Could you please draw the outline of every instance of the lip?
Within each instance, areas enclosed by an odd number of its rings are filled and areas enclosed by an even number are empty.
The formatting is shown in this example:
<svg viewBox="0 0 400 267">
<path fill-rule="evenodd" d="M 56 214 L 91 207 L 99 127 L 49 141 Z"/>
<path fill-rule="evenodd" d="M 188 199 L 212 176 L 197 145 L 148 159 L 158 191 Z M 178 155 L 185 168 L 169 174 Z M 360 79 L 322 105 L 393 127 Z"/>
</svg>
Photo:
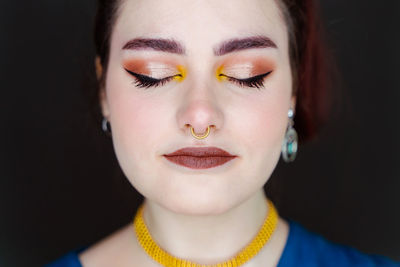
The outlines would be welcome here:
<svg viewBox="0 0 400 267">
<path fill-rule="evenodd" d="M 206 169 L 216 167 L 224 164 L 237 157 L 231 154 L 224 150 L 216 147 L 203 147 L 199 148 L 191 147 L 186 147 L 178 150 L 172 153 L 163 155 L 169 161 L 182 166 L 194 169 Z"/>
</svg>

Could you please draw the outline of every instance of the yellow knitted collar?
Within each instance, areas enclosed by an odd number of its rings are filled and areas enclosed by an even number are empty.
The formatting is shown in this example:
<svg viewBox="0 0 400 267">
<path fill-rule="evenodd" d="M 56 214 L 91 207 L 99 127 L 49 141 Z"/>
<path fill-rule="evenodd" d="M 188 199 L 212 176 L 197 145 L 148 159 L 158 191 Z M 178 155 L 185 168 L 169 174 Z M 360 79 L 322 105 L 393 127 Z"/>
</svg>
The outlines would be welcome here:
<svg viewBox="0 0 400 267">
<path fill-rule="evenodd" d="M 268 200 L 269 212 L 260 230 L 250 243 L 240 251 L 232 258 L 220 263 L 209 265 L 204 265 L 175 257 L 164 250 L 157 245 L 151 236 L 143 219 L 143 205 L 139 207 L 139 208 L 134 219 L 134 227 L 138 241 L 147 254 L 154 260 L 163 266 L 168 267 L 237 267 L 243 265 L 259 253 L 259 252 L 269 240 L 277 226 L 278 219 L 278 215 L 273 203 Z"/>
</svg>

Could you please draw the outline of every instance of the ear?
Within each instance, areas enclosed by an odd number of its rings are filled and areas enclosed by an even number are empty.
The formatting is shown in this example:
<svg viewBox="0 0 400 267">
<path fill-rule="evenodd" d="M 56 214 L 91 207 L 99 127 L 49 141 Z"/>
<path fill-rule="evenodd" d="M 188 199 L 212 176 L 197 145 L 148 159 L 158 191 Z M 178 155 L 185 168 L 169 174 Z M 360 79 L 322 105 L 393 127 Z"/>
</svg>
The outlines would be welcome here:
<svg viewBox="0 0 400 267">
<path fill-rule="evenodd" d="M 104 88 L 101 88 L 99 92 L 99 98 L 101 110 L 103 117 L 104 117 L 108 120 L 109 120 L 110 112 L 109 107 L 108 100 L 106 92 Z"/>
<path fill-rule="evenodd" d="M 102 85 L 100 81 L 102 80 L 103 73 L 103 69 L 100 58 L 99 56 L 96 56 L 95 60 L 95 64 L 97 80 L 99 81 L 99 87 L 100 85 L 99 92 L 99 99 L 101 110 L 102 113 L 104 117 L 108 119 L 110 113 L 109 111 L 109 107 L 107 99 L 106 91 L 103 84 Z"/>
<path fill-rule="evenodd" d="M 103 72 L 103 68 L 101 64 L 101 61 L 99 56 L 96 56 L 95 61 L 95 66 L 97 79 L 100 80 L 102 76 Z"/>
<path fill-rule="evenodd" d="M 295 111 L 296 109 L 296 101 L 297 99 L 295 95 L 293 95 L 290 100 L 290 108 L 294 109 L 292 110 Z"/>
</svg>

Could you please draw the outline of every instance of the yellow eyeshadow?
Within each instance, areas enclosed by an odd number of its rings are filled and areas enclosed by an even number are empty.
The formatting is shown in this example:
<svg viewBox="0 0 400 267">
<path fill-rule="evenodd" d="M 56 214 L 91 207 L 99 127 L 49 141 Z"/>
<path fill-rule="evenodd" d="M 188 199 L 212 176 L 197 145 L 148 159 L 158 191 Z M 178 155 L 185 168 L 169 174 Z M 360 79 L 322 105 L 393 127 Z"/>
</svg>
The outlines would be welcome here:
<svg viewBox="0 0 400 267">
<path fill-rule="evenodd" d="M 173 79 L 176 81 L 180 82 L 184 80 L 186 76 L 187 72 L 185 68 L 183 66 L 179 65 L 178 64 L 177 69 L 179 73 L 179 74 L 174 76 Z"/>
<path fill-rule="evenodd" d="M 223 76 L 223 71 L 224 67 L 222 64 L 221 66 L 217 68 L 216 73 L 216 77 L 218 81 L 223 81 L 227 79 L 227 78 L 224 74 Z"/>
</svg>

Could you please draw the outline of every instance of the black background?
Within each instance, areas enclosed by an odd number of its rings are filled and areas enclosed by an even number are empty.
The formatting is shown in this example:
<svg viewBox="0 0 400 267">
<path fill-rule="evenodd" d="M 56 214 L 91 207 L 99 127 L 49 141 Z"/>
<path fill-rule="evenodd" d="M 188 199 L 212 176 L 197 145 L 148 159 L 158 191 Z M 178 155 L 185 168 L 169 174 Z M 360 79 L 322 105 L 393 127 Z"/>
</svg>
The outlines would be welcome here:
<svg viewBox="0 0 400 267">
<path fill-rule="evenodd" d="M 141 198 L 121 174 L 113 152 L 111 141 L 91 119 L 84 93 L 94 74 L 91 65 L 94 55 L 92 39 L 92 27 L 96 4 L 94 0 L 66 0 L 2 1 L 0 5 L 0 82 L 1 86 L 0 223 L 0 266 L 39 266 L 77 247 L 90 244 L 130 221 Z M 341 73 L 340 92 L 340 104 L 335 105 L 335 112 L 317 139 L 301 146 L 297 160 L 291 165 L 280 163 L 266 187 L 283 216 L 298 221 L 311 230 L 319 233 L 331 240 L 353 246 L 365 252 L 382 254 L 400 261 L 400 179 L 399 98 L 400 46 L 399 29 L 400 2 L 395 0 L 375 1 L 323 0 L 321 4 L 323 17 L 328 33 L 328 41 Z"/>
</svg>

